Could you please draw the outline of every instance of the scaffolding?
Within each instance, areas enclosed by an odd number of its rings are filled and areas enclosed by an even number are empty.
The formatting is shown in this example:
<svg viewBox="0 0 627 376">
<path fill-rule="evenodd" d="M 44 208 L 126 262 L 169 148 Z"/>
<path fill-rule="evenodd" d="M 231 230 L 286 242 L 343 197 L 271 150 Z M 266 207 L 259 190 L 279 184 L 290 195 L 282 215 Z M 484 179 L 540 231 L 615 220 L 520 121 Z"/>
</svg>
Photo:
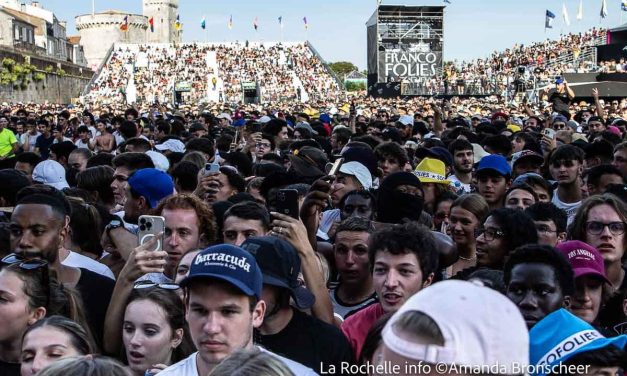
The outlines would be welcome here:
<svg viewBox="0 0 627 376">
<path fill-rule="evenodd" d="M 420 94 L 411 92 L 424 85 L 425 81 L 441 77 L 443 72 L 443 61 L 442 56 L 444 37 L 443 33 L 444 19 L 444 6 L 422 6 L 380 5 L 366 24 L 368 41 L 368 85 L 371 92 L 376 92 L 379 85 L 391 82 L 402 82 L 403 95 Z M 406 67 L 402 67 L 393 71 L 389 69 L 390 65 L 396 63 L 406 63 Z M 424 64 L 428 64 L 428 71 L 424 69 Z"/>
</svg>

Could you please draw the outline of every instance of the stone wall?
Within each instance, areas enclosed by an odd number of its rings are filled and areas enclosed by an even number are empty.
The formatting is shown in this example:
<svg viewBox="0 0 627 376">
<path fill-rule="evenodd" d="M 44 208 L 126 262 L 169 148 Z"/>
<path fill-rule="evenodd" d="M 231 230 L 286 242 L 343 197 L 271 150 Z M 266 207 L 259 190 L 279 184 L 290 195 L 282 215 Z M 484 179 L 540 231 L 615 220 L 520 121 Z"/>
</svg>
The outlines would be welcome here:
<svg viewBox="0 0 627 376">
<path fill-rule="evenodd" d="M 42 103 L 46 101 L 53 103 L 70 104 L 74 98 L 79 97 L 82 91 L 89 81 L 89 79 L 85 78 L 70 76 L 59 76 L 55 74 L 46 74 L 46 78 L 40 82 L 29 82 L 27 89 L 16 89 L 11 85 L 0 85 L 0 101 L 5 102 L 29 102 Z"/>
<path fill-rule="evenodd" d="M 0 62 L 5 58 L 9 58 L 14 60 L 18 63 L 23 63 L 28 62 L 36 67 L 38 71 L 43 72 L 46 68 L 52 67 L 54 73 L 58 68 L 64 69 L 66 75 L 62 76 L 52 73 L 46 73 L 44 80 L 37 82 L 31 81 L 25 89 L 16 89 L 11 85 L 0 85 L 0 102 L 37 102 L 42 103 L 46 101 L 54 103 L 59 103 L 66 104 L 71 103 L 72 99 L 79 97 L 82 91 L 92 78 L 94 72 L 86 67 L 83 67 L 67 62 L 36 55 L 31 56 L 21 51 L 5 47 L 0 47 Z"/>
</svg>

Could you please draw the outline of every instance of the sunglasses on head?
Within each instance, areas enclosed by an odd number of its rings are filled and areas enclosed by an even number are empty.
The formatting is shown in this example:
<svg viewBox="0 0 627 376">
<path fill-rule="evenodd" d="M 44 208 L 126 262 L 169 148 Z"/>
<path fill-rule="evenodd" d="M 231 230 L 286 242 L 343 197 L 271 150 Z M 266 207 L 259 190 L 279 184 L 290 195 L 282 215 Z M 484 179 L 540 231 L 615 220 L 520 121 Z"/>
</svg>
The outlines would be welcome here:
<svg viewBox="0 0 627 376">
<path fill-rule="evenodd" d="M 144 281 L 140 281 L 135 283 L 133 287 L 135 289 L 141 289 L 154 288 L 154 287 L 166 290 L 176 290 L 180 288 L 179 284 L 166 282 L 162 283 L 157 283 L 147 280 Z"/>
<path fill-rule="evenodd" d="M 46 309 L 50 303 L 50 281 L 48 263 L 47 261 L 39 259 L 26 259 L 21 255 L 13 253 L 6 256 L 0 260 L 1 263 L 5 265 L 16 265 L 21 269 L 29 271 L 37 270 L 37 271 L 41 270 L 43 280 L 46 285 L 45 287 L 47 292 L 46 301 Z"/>
</svg>

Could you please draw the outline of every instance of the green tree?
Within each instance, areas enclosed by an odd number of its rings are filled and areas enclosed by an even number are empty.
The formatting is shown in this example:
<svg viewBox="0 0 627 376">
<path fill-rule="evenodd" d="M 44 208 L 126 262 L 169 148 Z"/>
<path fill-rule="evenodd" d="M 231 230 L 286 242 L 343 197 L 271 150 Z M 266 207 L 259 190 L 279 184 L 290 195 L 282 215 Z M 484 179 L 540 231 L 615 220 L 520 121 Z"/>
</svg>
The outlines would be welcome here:
<svg viewBox="0 0 627 376">
<path fill-rule="evenodd" d="M 329 66 L 333 71 L 340 79 L 344 79 L 345 75 L 346 75 L 351 72 L 359 69 L 353 63 L 344 61 L 342 61 L 338 62 L 330 63 Z"/>
</svg>

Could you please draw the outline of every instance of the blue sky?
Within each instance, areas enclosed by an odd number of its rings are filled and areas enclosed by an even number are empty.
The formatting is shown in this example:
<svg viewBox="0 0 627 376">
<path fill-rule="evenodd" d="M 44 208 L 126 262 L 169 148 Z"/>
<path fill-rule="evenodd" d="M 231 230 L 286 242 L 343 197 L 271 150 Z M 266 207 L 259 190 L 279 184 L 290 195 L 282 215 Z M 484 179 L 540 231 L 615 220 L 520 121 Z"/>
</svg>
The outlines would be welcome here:
<svg viewBox="0 0 627 376">
<path fill-rule="evenodd" d="M 281 30 L 278 23 L 278 17 L 283 16 L 285 41 L 309 39 L 324 58 L 329 61 L 351 61 L 363 70 L 366 65 L 366 23 L 376 7 L 376 0 L 183 0 L 179 0 L 180 17 L 184 25 L 183 41 L 233 41 L 237 40 L 266 41 L 281 41 Z M 621 24 L 620 0 L 607 0 L 609 16 L 601 22 L 599 16 L 602 0 L 583 0 L 584 18 L 581 22 L 575 19 L 580 0 L 450 0 L 452 4 L 429 0 L 417 1 L 413 0 L 397 1 L 384 0 L 382 4 L 425 5 L 447 5 L 445 16 L 445 60 L 466 60 L 486 56 L 496 50 L 502 50 L 518 43 L 529 43 L 547 38 L 556 39 L 562 33 L 584 31 L 594 26 L 613 27 Z M 89 0 L 68 1 L 64 0 L 39 0 L 45 8 L 54 11 L 59 19 L 68 21 L 68 35 L 75 34 L 74 17 L 80 14 L 90 13 L 92 4 Z M 95 0 L 96 11 L 115 9 L 136 13 L 141 13 L 141 0 Z M 549 8 L 556 16 L 553 29 L 544 30 L 545 12 Z M 566 26 L 562 18 L 562 2 L 566 4 L 571 23 L 570 27 Z M 200 28 L 200 22 L 203 15 L 207 18 L 207 33 Z M 255 33 L 252 24 L 255 17 L 259 17 L 259 30 Z M 227 21 L 232 14 L 234 25 L 232 30 L 227 29 Z M 309 32 L 304 31 L 303 16 L 308 18 Z M 623 12 L 623 22 L 627 22 L 627 12 Z"/>
</svg>

